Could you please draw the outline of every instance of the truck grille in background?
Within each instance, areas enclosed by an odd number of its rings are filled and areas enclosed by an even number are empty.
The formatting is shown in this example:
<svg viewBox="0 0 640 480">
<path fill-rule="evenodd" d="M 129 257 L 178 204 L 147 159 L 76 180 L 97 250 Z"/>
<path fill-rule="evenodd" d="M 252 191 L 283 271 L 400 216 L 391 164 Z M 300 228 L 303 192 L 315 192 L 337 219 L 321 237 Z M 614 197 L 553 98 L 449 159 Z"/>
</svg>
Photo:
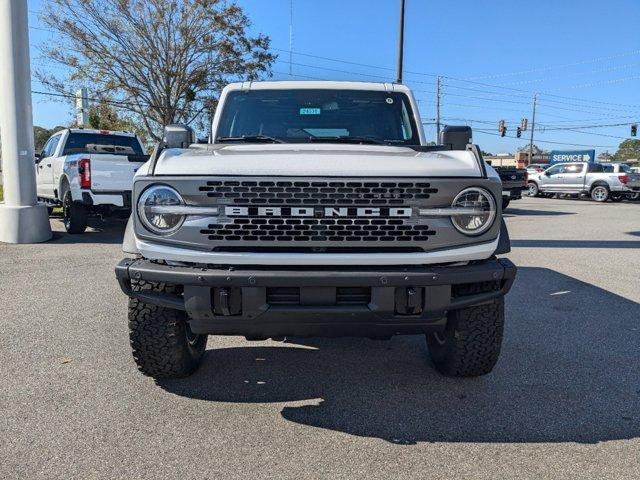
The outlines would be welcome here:
<svg viewBox="0 0 640 480">
<path fill-rule="evenodd" d="M 232 241 L 265 242 L 290 241 L 299 242 L 360 242 L 364 241 L 375 242 L 422 242 L 427 241 L 429 237 L 437 233 L 427 225 L 417 225 L 404 219 L 387 218 L 270 218 L 232 218 L 228 224 L 212 224 L 200 231 L 211 241 Z"/>
<path fill-rule="evenodd" d="M 420 182 L 398 182 L 376 181 L 372 182 L 308 181 L 258 181 L 217 180 L 206 182 L 206 186 L 200 186 L 199 190 L 211 198 L 218 198 L 220 204 L 264 205 L 320 205 L 325 206 L 340 205 L 344 206 L 353 205 L 374 205 L 378 206 L 393 205 L 402 205 L 411 200 L 427 199 L 439 190 L 431 187 L 430 183 Z"/>
</svg>

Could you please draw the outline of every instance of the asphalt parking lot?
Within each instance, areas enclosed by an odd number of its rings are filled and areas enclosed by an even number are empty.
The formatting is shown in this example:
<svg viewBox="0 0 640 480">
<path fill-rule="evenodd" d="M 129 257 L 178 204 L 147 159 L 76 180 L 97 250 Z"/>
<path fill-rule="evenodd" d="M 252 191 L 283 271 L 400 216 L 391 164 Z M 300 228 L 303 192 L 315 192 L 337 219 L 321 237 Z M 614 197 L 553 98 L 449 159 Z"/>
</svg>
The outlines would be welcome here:
<svg viewBox="0 0 640 480">
<path fill-rule="evenodd" d="M 136 371 L 129 349 L 126 322 L 126 300 L 114 279 L 113 268 L 121 256 L 119 243 L 125 224 L 108 224 L 80 236 L 65 235 L 60 220 L 52 220 L 56 238 L 44 245 L 0 246 L 0 288 L 2 328 L 0 339 L 0 478 L 456 478 L 640 478 L 640 203 L 600 204 L 588 201 L 527 198 L 512 203 L 506 214 L 513 245 L 512 259 L 521 270 L 507 301 L 507 323 L 501 359 L 492 375 L 472 380 L 443 378 L 430 366 L 423 337 L 398 337 L 386 342 L 356 339 L 247 342 L 243 339 L 211 337 L 203 367 L 190 379 L 157 383 Z"/>
</svg>

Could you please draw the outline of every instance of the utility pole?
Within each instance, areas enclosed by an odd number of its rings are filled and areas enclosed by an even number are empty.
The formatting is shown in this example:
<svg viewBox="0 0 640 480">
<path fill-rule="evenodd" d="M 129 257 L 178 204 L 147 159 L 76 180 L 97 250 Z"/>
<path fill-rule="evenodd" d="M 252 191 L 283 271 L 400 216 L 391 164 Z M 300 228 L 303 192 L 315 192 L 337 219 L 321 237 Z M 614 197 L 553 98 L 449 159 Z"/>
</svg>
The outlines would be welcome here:
<svg viewBox="0 0 640 480">
<path fill-rule="evenodd" d="M 436 86 L 436 144 L 440 144 L 440 133 L 441 129 L 440 120 L 440 103 L 441 93 L 440 95 L 441 79 L 438 75 Z"/>
<path fill-rule="evenodd" d="M 531 131 L 530 135 L 529 156 L 529 160 L 528 164 L 530 165 L 532 163 L 533 157 L 533 145 L 535 125 L 535 120 L 537 100 L 537 92 L 533 97 L 533 109 L 532 114 Z"/>
<path fill-rule="evenodd" d="M 89 112 L 88 95 L 88 91 L 86 87 L 83 87 L 77 91 L 75 99 L 76 101 L 76 121 L 79 128 L 84 128 L 89 126 Z"/>
<path fill-rule="evenodd" d="M 397 76 L 397 83 L 402 83 L 403 77 L 403 61 L 404 39 L 404 28 L 405 6 L 405 0 L 400 0 L 400 19 L 399 30 L 398 53 Z"/>
<path fill-rule="evenodd" d="M 2 0 L 0 4 L 0 130 L 2 134 L 2 151 L 4 190 L 4 203 L 0 203 L 0 242 L 13 243 L 36 243 L 48 240 L 52 235 L 46 205 L 37 203 L 31 90 L 27 5 L 27 0 Z"/>
<path fill-rule="evenodd" d="M 292 76 L 292 72 L 293 46 L 293 0 L 290 0 L 290 15 L 289 38 L 289 75 Z"/>
</svg>

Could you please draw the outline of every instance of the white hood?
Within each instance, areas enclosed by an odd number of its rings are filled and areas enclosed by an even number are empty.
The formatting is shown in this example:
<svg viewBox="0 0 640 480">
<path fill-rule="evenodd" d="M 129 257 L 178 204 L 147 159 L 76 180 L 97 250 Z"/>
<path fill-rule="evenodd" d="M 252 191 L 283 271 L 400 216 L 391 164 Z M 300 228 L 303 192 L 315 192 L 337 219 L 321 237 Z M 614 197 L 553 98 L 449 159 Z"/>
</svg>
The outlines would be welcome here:
<svg viewBox="0 0 640 480">
<path fill-rule="evenodd" d="M 471 151 L 418 152 L 406 147 L 368 145 L 304 144 L 252 144 L 248 145 L 204 145 L 188 149 L 168 149 L 162 153 L 155 166 L 155 174 L 162 175 L 301 176 L 389 177 L 476 177 L 481 175 L 479 165 Z M 140 169 L 139 174 L 145 175 L 148 165 Z"/>
</svg>

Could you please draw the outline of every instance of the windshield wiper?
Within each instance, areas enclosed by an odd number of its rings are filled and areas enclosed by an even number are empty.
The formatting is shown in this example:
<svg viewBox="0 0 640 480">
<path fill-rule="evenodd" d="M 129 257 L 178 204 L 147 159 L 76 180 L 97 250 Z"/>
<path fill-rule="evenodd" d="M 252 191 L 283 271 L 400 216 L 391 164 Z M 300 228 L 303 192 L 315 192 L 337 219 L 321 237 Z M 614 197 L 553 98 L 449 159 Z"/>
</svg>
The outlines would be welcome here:
<svg viewBox="0 0 640 480">
<path fill-rule="evenodd" d="M 244 135 L 240 136 L 231 137 L 233 136 L 224 137 L 220 137 L 216 140 L 221 143 L 230 142 L 261 143 L 286 143 L 282 140 L 274 137 L 263 135 Z"/>
<path fill-rule="evenodd" d="M 367 144 L 386 145 L 390 144 L 386 142 L 373 137 L 363 136 L 312 136 L 308 138 L 310 142 L 327 142 L 348 143 Z"/>
</svg>

